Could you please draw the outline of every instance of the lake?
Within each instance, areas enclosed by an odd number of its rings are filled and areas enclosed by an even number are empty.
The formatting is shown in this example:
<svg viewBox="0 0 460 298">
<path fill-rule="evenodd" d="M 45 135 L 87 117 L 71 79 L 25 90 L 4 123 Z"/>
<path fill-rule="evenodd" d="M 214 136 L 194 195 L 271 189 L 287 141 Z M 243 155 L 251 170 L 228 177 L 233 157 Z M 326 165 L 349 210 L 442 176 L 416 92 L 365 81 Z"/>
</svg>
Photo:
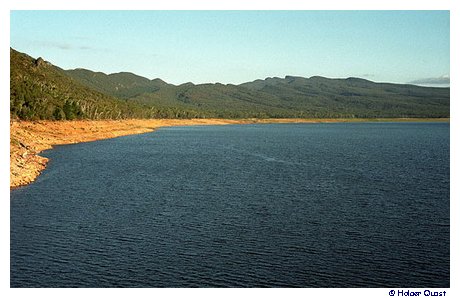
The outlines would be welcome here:
<svg viewBox="0 0 460 298">
<path fill-rule="evenodd" d="M 10 287 L 399 287 L 450 287 L 450 180 L 449 123 L 332 123 L 327 124 L 267 124 L 162 128 L 152 133 L 57 147 L 43 153 L 51 162 L 34 184 L 11 191 L 10 208 Z"/>
</svg>

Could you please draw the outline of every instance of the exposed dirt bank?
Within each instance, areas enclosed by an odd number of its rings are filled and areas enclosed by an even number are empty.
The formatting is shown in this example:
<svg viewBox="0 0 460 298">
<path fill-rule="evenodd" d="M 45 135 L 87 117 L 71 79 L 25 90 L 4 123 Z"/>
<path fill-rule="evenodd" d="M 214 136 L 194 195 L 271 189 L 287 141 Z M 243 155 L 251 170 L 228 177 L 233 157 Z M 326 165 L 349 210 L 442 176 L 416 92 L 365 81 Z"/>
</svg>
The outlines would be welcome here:
<svg viewBox="0 0 460 298">
<path fill-rule="evenodd" d="M 240 120 L 214 119 L 154 119 L 150 120 L 119 120 L 83 121 L 10 121 L 10 189 L 32 183 L 46 166 L 48 159 L 37 155 L 42 151 L 50 148 L 54 145 L 77 143 L 117 137 L 126 135 L 150 132 L 157 128 L 167 126 L 210 125 L 259 123 L 304 123 L 327 122 L 347 122 L 351 120 L 337 119 L 244 119 Z M 382 119 L 382 121 L 409 121 L 415 119 Z M 366 121 L 366 119 L 355 119 L 354 121 Z M 438 119 L 442 121 L 449 121 L 446 119 Z"/>
</svg>

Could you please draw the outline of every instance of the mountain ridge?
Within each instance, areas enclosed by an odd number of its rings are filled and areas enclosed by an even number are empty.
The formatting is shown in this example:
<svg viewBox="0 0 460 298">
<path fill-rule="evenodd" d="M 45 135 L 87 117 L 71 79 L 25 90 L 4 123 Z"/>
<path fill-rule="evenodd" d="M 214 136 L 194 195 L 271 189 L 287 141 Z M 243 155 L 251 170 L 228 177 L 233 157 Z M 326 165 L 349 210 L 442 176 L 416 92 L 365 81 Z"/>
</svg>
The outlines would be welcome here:
<svg viewBox="0 0 460 298">
<path fill-rule="evenodd" d="M 35 59 L 11 49 L 10 54 L 11 73 L 10 78 L 10 113 L 20 118 L 28 118 L 40 117 L 45 119 L 68 118 L 73 117 L 59 117 L 60 111 L 69 100 L 68 90 L 73 90 L 72 96 L 80 99 L 71 101 L 80 108 L 87 98 L 92 98 L 93 105 L 105 104 L 105 112 L 99 116 L 89 113 L 76 113 L 76 117 L 93 119 L 99 117 L 113 118 L 122 117 L 165 118 L 206 118 L 211 117 L 228 118 L 351 118 L 400 117 L 450 117 L 450 88 L 434 87 L 424 87 L 413 85 L 375 82 L 357 77 L 342 78 L 328 78 L 320 76 L 306 77 L 287 75 L 283 78 L 277 77 L 269 77 L 239 84 L 206 83 L 200 84 L 187 83 L 176 85 L 165 82 L 159 78 L 149 79 L 130 72 L 122 72 L 107 74 L 80 68 L 64 70 L 45 61 L 41 58 Z M 36 115 L 20 112 L 29 109 L 30 103 L 40 103 L 41 93 L 33 94 L 17 94 L 19 89 L 29 89 L 32 81 L 40 85 L 55 85 L 53 96 L 46 96 L 53 98 L 53 104 Z M 37 71 L 36 64 L 45 65 L 49 70 Z M 22 81 L 20 73 L 29 78 L 31 82 Z M 117 111 L 110 111 L 110 105 L 117 107 Z M 79 92 L 87 95 L 81 97 Z M 28 97 L 27 103 L 23 100 Z"/>
<path fill-rule="evenodd" d="M 68 76 L 64 70 L 39 57 L 35 59 L 28 55 L 10 48 L 10 117 L 28 120 L 48 119 L 57 120 L 90 119 L 119 119 L 137 117 L 149 117 L 147 108 L 137 103 L 124 101 L 90 88 Z"/>
</svg>

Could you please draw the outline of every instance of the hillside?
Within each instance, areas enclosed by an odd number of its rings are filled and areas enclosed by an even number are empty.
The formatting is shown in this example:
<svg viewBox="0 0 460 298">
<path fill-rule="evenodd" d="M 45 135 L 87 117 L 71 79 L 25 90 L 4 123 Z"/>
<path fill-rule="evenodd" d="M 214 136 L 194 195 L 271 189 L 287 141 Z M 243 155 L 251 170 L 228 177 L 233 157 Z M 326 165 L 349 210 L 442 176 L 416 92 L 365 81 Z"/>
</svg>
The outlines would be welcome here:
<svg viewBox="0 0 460 298">
<path fill-rule="evenodd" d="M 177 86 L 170 86 L 161 88 L 157 91 L 132 98 L 129 100 L 148 105 L 152 105 L 164 107 L 175 107 L 179 109 L 190 109 L 211 115 L 216 117 L 229 118 L 245 118 L 296 117 L 296 111 L 290 110 L 283 107 L 283 103 L 279 98 L 266 94 L 235 85 L 211 84 L 206 84 L 194 85 L 189 83 Z"/>
<path fill-rule="evenodd" d="M 10 49 L 10 117 L 30 120 L 45 119 L 61 120 L 84 119 L 100 119 L 141 118 L 149 116 L 149 110 L 136 103 L 120 100 L 87 87 L 67 75 L 63 70 L 40 58 L 35 59 L 25 54 Z"/>
<path fill-rule="evenodd" d="M 148 93 L 156 91 L 161 87 L 167 86 L 168 84 L 159 79 L 152 80 L 127 72 L 116 73 L 107 75 L 101 72 L 94 72 L 84 69 L 65 70 L 66 74 L 90 88 L 112 96 L 125 99 L 133 97 L 144 93 Z"/>
<path fill-rule="evenodd" d="M 282 100 L 285 107 L 295 108 L 305 112 L 310 117 L 332 117 L 336 115 L 340 117 L 357 117 L 361 118 L 386 117 L 449 117 L 450 88 L 432 88 L 401 84 L 377 83 L 359 78 L 331 79 L 317 76 L 309 78 L 287 76 L 283 78 L 269 78 L 242 84 L 241 86 L 275 96 Z"/>
<path fill-rule="evenodd" d="M 358 78 L 334 79 L 319 77 L 308 78 L 288 76 L 284 78 L 268 78 L 238 85 L 226 84 L 196 84 L 188 83 L 176 86 L 157 79 L 152 80 L 127 72 L 108 74 L 83 69 L 63 70 L 41 59 L 35 59 L 11 49 L 10 102 L 10 110 L 13 118 L 28 119 L 86 119 L 155 118 L 314 118 L 370 118 L 411 117 L 419 118 L 428 117 L 434 118 L 450 116 L 450 88 L 432 88 L 398 84 L 378 83 Z"/>
<path fill-rule="evenodd" d="M 196 84 L 188 83 L 176 86 L 157 79 L 151 81 L 145 78 L 130 74 L 130 79 L 124 83 L 120 78 L 129 74 L 116 74 L 108 75 L 86 71 L 81 83 L 91 87 L 97 83 L 97 89 L 118 97 L 159 109 L 169 108 L 176 111 L 176 115 L 168 115 L 172 117 L 185 114 L 191 117 L 222 117 L 231 118 L 240 117 L 277 118 L 281 117 L 338 118 L 413 117 L 449 117 L 450 88 L 432 88 L 401 84 L 377 83 L 359 78 L 331 79 L 317 76 L 309 78 L 287 76 L 283 78 L 270 78 L 244 83 L 240 85 L 224 84 Z M 81 70 L 66 71 L 78 80 L 75 72 L 83 73 Z M 130 98 L 127 94 L 134 94 Z M 118 85 L 118 91 L 114 91 Z"/>
</svg>

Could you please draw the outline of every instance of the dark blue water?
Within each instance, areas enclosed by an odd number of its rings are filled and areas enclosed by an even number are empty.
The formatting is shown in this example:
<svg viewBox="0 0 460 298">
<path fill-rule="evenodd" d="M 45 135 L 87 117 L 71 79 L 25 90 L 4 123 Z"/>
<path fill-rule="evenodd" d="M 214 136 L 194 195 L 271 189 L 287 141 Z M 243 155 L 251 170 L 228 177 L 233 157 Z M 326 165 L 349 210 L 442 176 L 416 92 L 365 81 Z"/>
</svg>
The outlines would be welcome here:
<svg viewBox="0 0 460 298">
<path fill-rule="evenodd" d="M 449 123 L 357 123 L 352 124 L 292 124 L 165 128 L 152 133 L 82 144 L 60 146 L 44 154 L 52 160 L 35 184 L 11 191 L 11 287 L 449 287 L 450 270 L 449 231 Z"/>
</svg>

